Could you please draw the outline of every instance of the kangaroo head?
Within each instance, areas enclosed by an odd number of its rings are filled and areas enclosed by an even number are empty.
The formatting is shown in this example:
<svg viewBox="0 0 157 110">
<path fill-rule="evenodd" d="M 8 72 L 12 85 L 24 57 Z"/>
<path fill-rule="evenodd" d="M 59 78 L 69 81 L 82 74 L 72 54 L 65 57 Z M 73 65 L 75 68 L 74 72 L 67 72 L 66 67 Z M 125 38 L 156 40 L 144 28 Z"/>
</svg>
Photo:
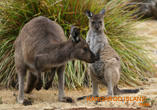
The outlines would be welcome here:
<svg viewBox="0 0 157 110">
<path fill-rule="evenodd" d="M 85 10 L 85 13 L 86 15 L 89 19 L 89 27 L 92 31 L 96 32 L 100 32 L 104 30 L 104 19 L 105 9 L 103 9 L 99 12 L 101 13 L 95 14 L 94 14 L 89 10 Z"/>
<path fill-rule="evenodd" d="M 93 63 L 98 60 L 99 60 L 99 54 L 95 55 L 94 54 L 89 48 L 89 47 L 85 40 L 80 36 L 80 32 L 79 29 L 78 29 L 73 26 L 72 25 L 70 32 L 70 33 L 72 37 L 73 46 L 72 49 L 73 47 L 73 52 L 71 54 L 72 57 L 76 59 L 84 61 L 89 63 Z"/>
</svg>

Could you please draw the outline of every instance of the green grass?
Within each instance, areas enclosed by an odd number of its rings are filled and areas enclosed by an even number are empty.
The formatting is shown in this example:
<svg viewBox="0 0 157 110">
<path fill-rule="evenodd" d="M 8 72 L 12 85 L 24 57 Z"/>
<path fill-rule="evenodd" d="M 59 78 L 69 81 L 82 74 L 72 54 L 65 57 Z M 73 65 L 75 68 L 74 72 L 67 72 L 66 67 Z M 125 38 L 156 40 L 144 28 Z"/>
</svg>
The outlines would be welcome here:
<svg viewBox="0 0 157 110">
<path fill-rule="evenodd" d="M 17 77 L 14 65 L 14 48 L 13 44 L 20 31 L 23 26 L 33 18 L 41 15 L 49 18 L 59 23 L 63 27 L 65 34 L 68 39 L 69 35 L 69 30 L 71 25 L 75 25 L 81 29 L 82 35 L 85 39 L 88 28 L 88 18 L 84 15 L 84 10 L 89 9 L 94 13 L 98 13 L 102 8 L 106 8 L 106 13 L 104 19 L 106 30 L 105 32 L 107 35 L 111 45 L 120 55 L 122 64 L 122 68 L 120 84 L 124 84 L 133 86 L 136 85 L 140 85 L 142 80 L 146 77 L 150 77 L 154 75 L 153 70 L 154 72 L 154 65 L 145 54 L 148 51 L 143 48 L 143 45 L 146 41 L 145 37 L 134 36 L 135 30 L 132 28 L 136 21 L 131 15 L 137 10 L 129 11 L 132 6 L 126 7 L 124 0 L 96 0 L 98 1 L 92 0 L 3 0 L 0 4 L 0 17 L 1 15 L 0 22 L 0 86 L 9 86 L 13 80 L 17 80 Z M 91 80 L 88 74 L 87 63 L 79 61 L 74 62 L 68 62 L 68 64 L 65 73 L 65 77 L 66 87 L 71 88 L 78 89 L 84 86 L 91 86 Z M 53 85 L 57 87 L 57 78 L 55 75 L 55 80 Z"/>
</svg>

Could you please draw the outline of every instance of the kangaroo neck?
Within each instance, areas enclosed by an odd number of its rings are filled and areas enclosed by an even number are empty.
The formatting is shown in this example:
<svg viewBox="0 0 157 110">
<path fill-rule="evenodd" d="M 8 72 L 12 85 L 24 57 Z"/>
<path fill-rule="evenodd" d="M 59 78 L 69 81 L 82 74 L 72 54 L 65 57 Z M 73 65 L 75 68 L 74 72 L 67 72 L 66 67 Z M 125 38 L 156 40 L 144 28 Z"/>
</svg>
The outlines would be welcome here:
<svg viewBox="0 0 157 110">
<path fill-rule="evenodd" d="M 74 59 L 71 57 L 71 52 L 72 54 L 73 50 L 74 47 L 71 39 L 69 39 L 69 40 L 62 43 L 58 45 L 58 50 L 57 48 L 58 52 L 57 50 L 58 55 L 57 59 L 59 60 L 57 61 L 64 61 L 62 62 Z"/>
<path fill-rule="evenodd" d="M 101 53 L 103 51 L 105 47 L 108 43 L 106 36 L 104 33 L 104 32 L 99 33 L 95 32 L 94 32 L 91 30 L 90 29 L 87 36 L 88 36 L 89 43 L 90 41 L 89 46 L 90 48 L 93 53 L 97 53 L 98 51 L 99 49 Z"/>
</svg>

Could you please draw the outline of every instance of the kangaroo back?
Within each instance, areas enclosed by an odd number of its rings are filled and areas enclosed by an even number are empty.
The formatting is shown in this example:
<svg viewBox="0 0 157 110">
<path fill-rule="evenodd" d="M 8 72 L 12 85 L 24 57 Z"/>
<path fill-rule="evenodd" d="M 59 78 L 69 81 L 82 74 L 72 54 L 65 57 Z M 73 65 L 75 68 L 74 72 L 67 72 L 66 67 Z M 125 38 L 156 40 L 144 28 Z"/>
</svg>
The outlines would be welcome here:
<svg viewBox="0 0 157 110">
<path fill-rule="evenodd" d="M 56 22 L 52 21 L 45 17 L 40 16 L 40 17 L 35 18 L 33 19 L 23 27 L 19 35 L 20 43 L 21 41 L 21 46 L 20 46 L 24 59 L 26 59 L 26 62 L 29 62 L 33 61 L 35 55 L 42 52 L 44 48 L 50 47 L 50 45 L 55 44 L 62 42 L 64 42 L 66 40 L 65 37 L 63 30 L 60 25 L 59 26 Z"/>
</svg>

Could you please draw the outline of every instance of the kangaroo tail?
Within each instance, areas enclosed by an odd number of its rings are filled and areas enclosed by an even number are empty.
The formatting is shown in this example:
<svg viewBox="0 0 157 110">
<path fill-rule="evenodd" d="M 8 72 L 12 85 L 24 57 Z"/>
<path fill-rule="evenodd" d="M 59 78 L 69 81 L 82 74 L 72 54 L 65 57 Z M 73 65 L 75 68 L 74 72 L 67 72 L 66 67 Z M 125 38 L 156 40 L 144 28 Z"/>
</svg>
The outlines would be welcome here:
<svg viewBox="0 0 157 110">
<path fill-rule="evenodd" d="M 88 97 L 92 97 L 92 95 L 87 95 L 89 96 L 85 96 L 79 97 L 78 96 L 77 101 L 82 100 Z"/>
<path fill-rule="evenodd" d="M 135 93 L 139 92 L 139 89 L 123 89 L 125 90 L 120 90 L 121 93 Z"/>
<path fill-rule="evenodd" d="M 124 89 L 120 90 L 117 85 L 114 87 L 114 94 L 117 95 L 121 94 L 134 93 L 138 93 L 139 91 L 139 89 Z"/>
</svg>

